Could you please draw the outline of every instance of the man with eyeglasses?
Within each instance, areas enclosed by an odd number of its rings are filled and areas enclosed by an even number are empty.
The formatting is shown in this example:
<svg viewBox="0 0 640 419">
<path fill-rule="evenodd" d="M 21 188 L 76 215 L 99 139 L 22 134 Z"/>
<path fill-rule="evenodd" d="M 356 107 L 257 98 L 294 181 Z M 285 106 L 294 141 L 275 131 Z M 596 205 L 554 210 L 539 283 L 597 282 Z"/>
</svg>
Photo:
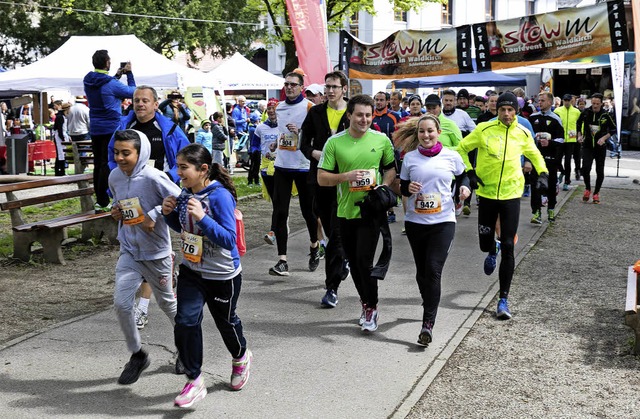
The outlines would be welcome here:
<svg viewBox="0 0 640 419">
<path fill-rule="evenodd" d="M 319 264 L 319 245 L 317 237 L 317 220 L 312 210 L 312 196 L 307 187 L 307 179 L 310 167 L 310 163 L 300 150 L 299 139 L 300 129 L 313 103 L 303 97 L 303 76 L 296 72 L 291 72 L 286 75 L 284 84 L 285 100 L 280 102 L 276 108 L 277 124 L 280 133 L 277 142 L 277 154 L 275 162 L 272 226 L 274 226 L 279 259 L 275 266 L 269 268 L 269 274 L 276 276 L 289 276 L 287 257 L 288 230 L 287 223 L 293 183 L 295 182 L 298 192 L 300 208 L 308 229 L 310 241 L 310 249 L 309 270 L 313 272 Z"/>
<path fill-rule="evenodd" d="M 312 107 L 302 125 L 301 143 L 300 147 L 303 153 L 311 162 L 310 171 L 308 181 L 314 197 L 313 202 L 313 209 L 320 218 L 328 240 L 325 259 L 325 280 L 326 292 L 320 303 L 323 307 L 332 308 L 336 306 L 338 302 L 337 291 L 341 281 L 347 276 L 349 271 L 344 266 L 345 259 L 337 219 L 337 186 L 322 187 L 317 184 L 317 166 L 322 154 L 323 148 L 329 137 L 343 131 L 349 127 L 349 121 L 346 114 L 347 102 L 344 97 L 346 93 L 348 81 L 345 75 L 338 70 L 325 75 L 325 90 L 328 101 Z"/>
</svg>

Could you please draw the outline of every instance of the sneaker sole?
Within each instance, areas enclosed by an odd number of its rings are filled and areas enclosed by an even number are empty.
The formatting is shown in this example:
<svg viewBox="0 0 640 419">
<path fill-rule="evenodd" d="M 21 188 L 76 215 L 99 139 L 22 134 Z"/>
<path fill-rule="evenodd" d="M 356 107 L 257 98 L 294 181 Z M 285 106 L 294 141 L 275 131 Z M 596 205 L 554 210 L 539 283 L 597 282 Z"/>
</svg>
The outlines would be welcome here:
<svg viewBox="0 0 640 419">
<path fill-rule="evenodd" d="M 265 242 L 270 245 L 274 245 L 275 243 L 275 242 L 271 240 L 268 236 L 265 236 L 264 239 Z"/>
<path fill-rule="evenodd" d="M 197 402 L 205 398 L 207 394 L 207 389 L 205 388 L 200 392 L 188 403 L 182 404 L 177 403 L 179 402 L 174 402 L 174 406 L 180 408 L 188 408 L 192 406 Z"/>
<path fill-rule="evenodd" d="M 510 320 L 512 317 L 512 315 L 508 313 L 504 312 L 500 312 L 502 313 L 496 313 L 496 318 L 502 320 Z"/>
<path fill-rule="evenodd" d="M 278 272 L 272 269 L 270 269 L 269 272 L 270 275 L 275 276 L 290 276 L 289 272 Z"/>
<path fill-rule="evenodd" d="M 250 375 L 250 371 L 252 364 L 253 356 L 252 352 L 250 352 L 249 359 L 249 361 L 246 368 L 247 368 L 247 374 L 245 380 L 239 384 L 235 386 L 234 386 L 230 384 L 230 388 L 234 391 L 238 391 L 242 389 L 247 383 L 249 379 Z"/>
</svg>

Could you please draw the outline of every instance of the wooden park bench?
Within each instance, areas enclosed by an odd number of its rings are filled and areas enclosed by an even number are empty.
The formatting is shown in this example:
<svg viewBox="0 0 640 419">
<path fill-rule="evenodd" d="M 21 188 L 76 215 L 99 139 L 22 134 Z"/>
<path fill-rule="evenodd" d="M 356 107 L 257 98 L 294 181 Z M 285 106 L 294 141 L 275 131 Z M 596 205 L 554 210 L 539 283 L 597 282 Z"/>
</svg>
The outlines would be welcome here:
<svg viewBox="0 0 640 419">
<path fill-rule="evenodd" d="M 636 355 L 640 355 L 640 317 L 638 313 L 638 306 L 639 298 L 638 293 L 639 289 L 638 285 L 639 275 L 634 270 L 632 265 L 628 269 L 627 286 L 626 291 L 625 324 L 627 325 L 634 331 L 635 337 L 633 352 Z"/>
<path fill-rule="evenodd" d="M 90 139 L 85 141 L 77 141 L 61 142 L 65 150 L 65 159 L 69 165 L 74 165 L 74 174 L 83 174 L 88 166 L 93 164 L 94 160 L 92 146 Z"/>
<path fill-rule="evenodd" d="M 13 257 L 25 261 L 29 261 L 31 256 L 31 246 L 35 241 L 42 245 L 44 258 L 47 262 L 65 264 L 62 252 L 62 241 L 68 238 L 66 228 L 73 225 L 82 224 L 82 240 L 87 241 L 94 237 L 106 238 L 110 243 L 116 243 L 117 231 L 117 222 L 111 218 L 110 213 L 95 213 L 93 197 L 94 189 L 90 184 L 94 176 L 90 174 L 84 174 L 64 176 L 7 184 L 0 184 L 0 193 L 6 193 L 7 202 L 1 203 L 0 208 L 10 212 L 13 234 Z M 81 212 L 76 214 L 62 216 L 47 220 L 27 223 L 21 208 L 46 203 L 60 201 L 79 196 L 81 205 Z M 43 188 L 50 186 L 77 184 L 77 189 L 64 192 L 52 193 Z M 37 190 L 39 196 L 18 198 L 14 192 Z"/>
</svg>

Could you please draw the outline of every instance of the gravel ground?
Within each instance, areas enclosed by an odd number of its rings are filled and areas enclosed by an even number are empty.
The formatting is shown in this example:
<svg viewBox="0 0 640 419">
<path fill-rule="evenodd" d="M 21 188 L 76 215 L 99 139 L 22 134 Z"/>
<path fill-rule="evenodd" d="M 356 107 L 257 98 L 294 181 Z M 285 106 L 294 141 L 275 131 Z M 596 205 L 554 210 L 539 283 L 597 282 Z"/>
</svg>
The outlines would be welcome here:
<svg viewBox="0 0 640 419">
<path fill-rule="evenodd" d="M 539 241 L 517 267 L 510 295 L 513 320 L 504 322 L 494 318 L 495 300 L 483 314 L 410 413 L 409 418 L 640 418 L 640 381 L 638 374 L 640 358 L 631 354 L 633 333 L 624 323 L 627 267 L 640 258 L 638 239 L 640 235 L 640 187 L 630 184 L 633 189 L 604 189 L 601 194 L 602 205 L 584 204 L 581 199 L 583 188 L 578 188 L 560 211 L 556 225 L 548 228 Z"/>
</svg>

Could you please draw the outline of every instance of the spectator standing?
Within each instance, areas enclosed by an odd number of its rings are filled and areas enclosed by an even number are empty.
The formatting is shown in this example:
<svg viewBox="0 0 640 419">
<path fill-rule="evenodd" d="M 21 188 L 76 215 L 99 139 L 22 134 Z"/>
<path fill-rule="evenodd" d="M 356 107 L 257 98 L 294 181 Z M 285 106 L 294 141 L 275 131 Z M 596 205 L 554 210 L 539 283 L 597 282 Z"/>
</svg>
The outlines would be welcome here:
<svg viewBox="0 0 640 419">
<path fill-rule="evenodd" d="M 184 97 L 179 91 L 175 90 L 169 94 L 165 100 L 158 105 L 158 109 L 162 114 L 180 127 L 185 134 L 187 134 L 187 126 L 191 117 L 191 112 L 188 107 L 184 102 Z"/>
<path fill-rule="evenodd" d="M 96 211 L 109 211 L 110 200 L 107 192 L 109 171 L 108 158 L 109 154 L 108 145 L 114 133 L 120 124 L 122 100 L 133 97 L 135 89 L 135 82 L 130 63 L 126 63 L 124 67 L 117 70 L 115 77 L 108 75 L 111 65 L 110 57 L 107 50 L 97 50 L 92 57 L 94 69 L 83 78 L 85 94 L 89 103 L 90 118 L 92 122 L 90 126 L 90 132 L 94 157 L 94 186 L 96 197 Z M 118 79 L 125 73 L 127 78 L 127 86 L 123 85 Z"/>
<path fill-rule="evenodd" d="M 64 176 L 66 163 L 63 142 L 69 141 L 68 126 L 66 115 L 70 107 L 70 103 L 63 103 L 58 100 L 54 102 L 54 108 L 57 112 L 54 124 L 54 137 L 56 148 L 56 159 L 54 167 L 55 176 Z"/>
<path fill-rule="evenodd" d="M 315 83 L 306 87 L 305 91 L 305 95 L 306 99 L 317 105 L 326 102 L 325 91 L 325 86 Z"/>
<path fill-rule="evenodd" d="M 211 154 L 212 152 L 213 135 L 211 128 L 211 122 L 207 120 L 203 120 L 201 126 L 201 127 L 198 131 L 195 139 L 195 143 L 203 145 Z"/>
<path fill-rule="evenodd" d="M 235 123 L 236 130 L 236 134 L 241 134 L 247 132 L 251 111 L 246 105 L 246 98 L 243 96 L 238 96 L 236 99 L 236 103 L 233 107 L 231 112 L 231 116 Z"/>
<path fill-rule="evenodd" d="M 223 113 L 217 111 L 211 116 L 212 122 L 211 130 L 212 134 L 212 157 L 214 163 L 218 163 L 224 167 L 224 152 L 227 142 L 229 139 L 226 127 L 223 125 L 224 119 Z"/>
<path fill-rule="evenodd" d="M 133 98 L 134 111 L 122 119 L 118 129 L 133 129 L 143 132 L 151 144 L 150 160 L 155 168 L 166 173 L 173 182 L 177 183 L 181 180 L 177 173 L 177 165 L 176 156 L 179 150 L 190 144 L 184 132 L 171 120 L 158 112 L 158 96 L 156 90 L 149 86 L 139 86 L 135 91 Z M 112 170 L 116 167 L 112 148 L 114 139 L 109 143 L 108 165 Z"/>
<path fill-rule="evenodd" d="M 86 105 L 87 101 L 83 96 L 76 96 L 74 105 L 69 110 L 67 115 L 69 135 L 70 135 L 72 141 L 83 141 L 90 140 L 89 130 L 90 128 L 90 113 L 89 109 Z"/>
</svg>

